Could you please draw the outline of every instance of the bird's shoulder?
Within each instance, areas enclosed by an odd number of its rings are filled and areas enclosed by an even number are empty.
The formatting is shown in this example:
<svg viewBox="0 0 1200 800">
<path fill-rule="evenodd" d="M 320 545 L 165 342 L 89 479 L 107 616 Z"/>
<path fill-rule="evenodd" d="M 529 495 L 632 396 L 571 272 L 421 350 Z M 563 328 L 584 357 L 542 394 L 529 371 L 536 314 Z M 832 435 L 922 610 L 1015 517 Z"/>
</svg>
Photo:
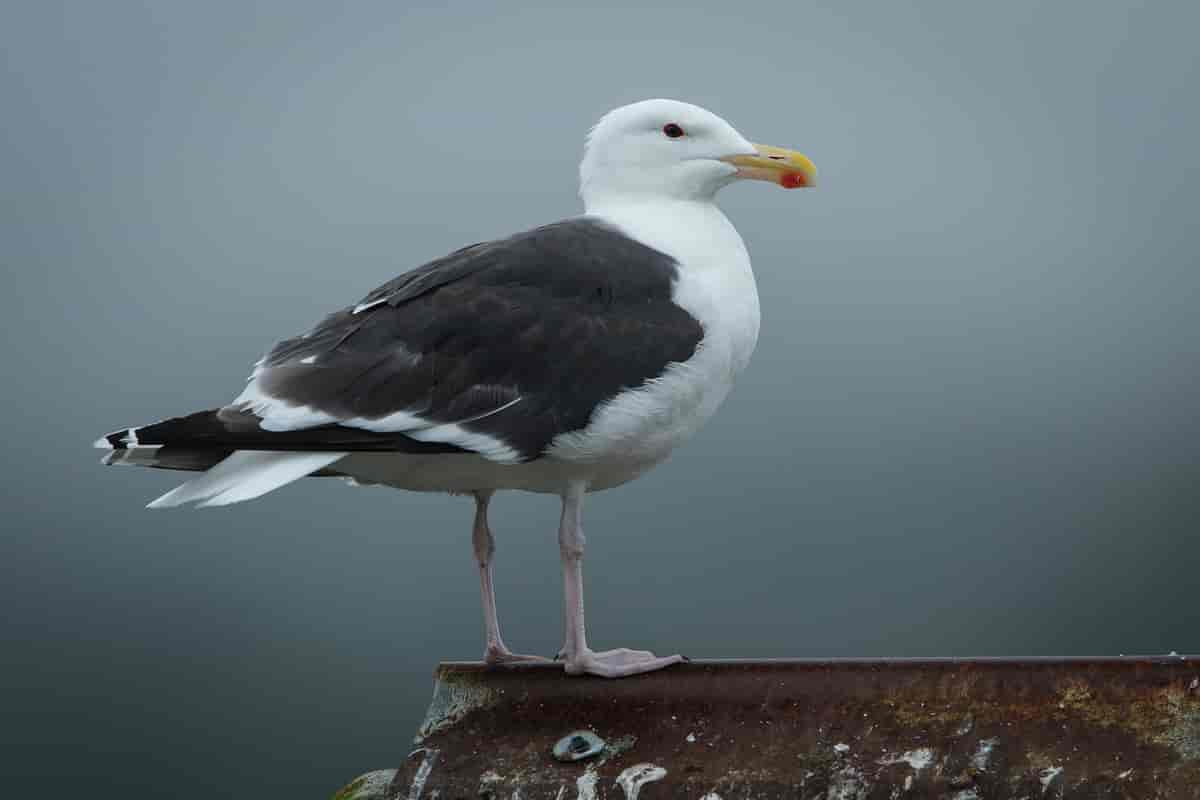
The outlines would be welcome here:
<svg viewBox="0 0 1200 800">
<path fill-rule="evenodd" d="M 494 347 L 503 347 L 503 340 L 496 337 L 555 322 L 557 331 L 578 333 L 578 325 L 694 327 L 695 321 L 671 302 L 678 271 L 676 259 L 630 237 L 612 224 L 596 217 L 580 216 L 537 227 L 504 238 L 472 244 L 402 274 L 366 294 L 360 301 L 328 314 L 305 334 L 281 340 L 264 357 L 265 366 L 277 365 L 318 349 L 340 351 L 400 338 L 418 350 L 430 350 L 449 335 L 473 330 Z"/>
<path fill-rule="evenodd" d="M 469 245 L 404 273 L 373 290 L 348 310 L 356 314 L 384 304 L 395 308 L 452 285 L 467 284 L 459 289 L 502 291 L 506 289 L 540 292 L 546 296 L 592 302 L 598 297 L 609 303 L 667 299 L 678 269 L 674 258 L 634 239 L 609 222 L 596 217 L 580 216 L 533 228 L 502 238 Z"/>
</svg>

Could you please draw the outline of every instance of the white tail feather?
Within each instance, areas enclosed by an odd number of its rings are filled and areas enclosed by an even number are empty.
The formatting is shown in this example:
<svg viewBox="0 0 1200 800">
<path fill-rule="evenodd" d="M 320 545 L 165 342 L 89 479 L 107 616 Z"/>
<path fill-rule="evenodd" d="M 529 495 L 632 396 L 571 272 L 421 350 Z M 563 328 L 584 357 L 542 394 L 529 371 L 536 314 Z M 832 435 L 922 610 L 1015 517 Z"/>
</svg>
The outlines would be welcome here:
<svg viewBox="0 0 1200 800">
<path fill-rule="evenodd" d="M 167 508 L 198 500 L 200 507 L 225 505 L 255 498 L 308 475 L 342 458 L 346 452 L 294 452 L 236 451 L 198 477 L 179 486 L 148 504 L 147 508 Z"/>
</svg>

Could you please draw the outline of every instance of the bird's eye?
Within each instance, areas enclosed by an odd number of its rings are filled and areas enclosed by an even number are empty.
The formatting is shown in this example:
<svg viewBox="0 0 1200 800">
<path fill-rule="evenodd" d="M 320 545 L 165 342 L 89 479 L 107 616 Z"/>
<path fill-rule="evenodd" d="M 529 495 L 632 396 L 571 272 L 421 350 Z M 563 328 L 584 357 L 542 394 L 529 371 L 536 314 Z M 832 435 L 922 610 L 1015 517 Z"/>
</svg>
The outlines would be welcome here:
<svg viewBox="0 0 1200 800">
<path fill-rule="evenodd" d="M 663 133 L 669 138 L 673 139 L 682 137 L 684 135 L 684 131 L 677 123 L 669 123 L 663 127 Z"/>
</svg>

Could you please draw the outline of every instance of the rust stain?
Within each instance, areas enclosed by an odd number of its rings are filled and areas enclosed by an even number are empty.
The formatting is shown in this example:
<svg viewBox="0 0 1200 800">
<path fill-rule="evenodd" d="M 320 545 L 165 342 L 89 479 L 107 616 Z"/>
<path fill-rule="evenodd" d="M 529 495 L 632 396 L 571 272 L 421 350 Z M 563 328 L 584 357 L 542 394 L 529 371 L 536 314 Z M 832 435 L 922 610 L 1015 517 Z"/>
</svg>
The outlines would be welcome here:
<svg viewBox="0 0 1200 800">
<path fill-rule="evenodd" d="M 988 800 L 995 798 L 1200 798 L 1200 658 L 1175 656 L 1159 658 L 694 662 L 644 676 L 616 681 L 567 677 L 552 665 L 489 670 L 477 664 L 445 664 L 438 668 L 435 701 L 422 732 L 422 747 L 438 751 L 437 763 L 420 784 L 421 797 L 574 800 L 671 798 L 803 798 L 854 800 L 941 798 Z M 591 765 L 557 762 L 551 751 L 561 736 L 580 728 L 629 745 Z M 381 798 L 410 798 L 424 759 L 418 754 L 402 766 Z"/>
</svg>

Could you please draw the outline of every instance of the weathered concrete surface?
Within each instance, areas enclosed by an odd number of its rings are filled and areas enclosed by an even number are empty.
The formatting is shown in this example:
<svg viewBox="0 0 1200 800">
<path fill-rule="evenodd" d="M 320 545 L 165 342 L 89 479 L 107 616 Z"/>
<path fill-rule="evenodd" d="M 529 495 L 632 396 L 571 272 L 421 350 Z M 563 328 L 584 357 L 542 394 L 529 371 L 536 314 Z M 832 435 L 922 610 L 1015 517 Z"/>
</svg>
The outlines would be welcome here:
<svg viewBox="0 0 1200 800">
<path fill-rule="evenodd" d="M 1200 658 L 1171 656 L 1155 658 L 694 662 L 645 676 L 614 681 L 567 677 L 554 665 L 489 670 L 478 664 L 444 664 L 438 668 L 435 697 L 412 752 L 379 798 L 532 800 L 814 798 L 825 800 L 873 800 L 885 798 L 999 799 L 1200 798 Z M 608 744 L 600 755 L 572 763 L 555 759 L 553 749 L 563 736 L 580 729 L 593 731 Z"/>
<path fill-rule="evenodd" d="M 333 800 L 383 800 L 387 797 L 396 776 L 397 770 L 392 769 L 388 770 L 379 770 L 367 773 L 357 778 L 334 794 Z"/>
</svg>

